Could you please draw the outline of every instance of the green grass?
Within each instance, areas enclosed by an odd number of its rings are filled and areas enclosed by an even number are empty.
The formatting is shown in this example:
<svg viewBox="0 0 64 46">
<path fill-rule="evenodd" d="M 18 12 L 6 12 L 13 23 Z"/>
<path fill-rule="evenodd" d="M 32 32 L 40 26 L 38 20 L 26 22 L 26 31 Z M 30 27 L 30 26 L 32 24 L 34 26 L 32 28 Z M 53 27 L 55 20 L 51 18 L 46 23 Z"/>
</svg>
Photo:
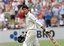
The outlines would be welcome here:
<svg viewBox="0 0 64 46">
<path fill-rule="evenodd" d="M 41 40 L 43 41 L 39 41 L 40 45 L 41 46 L 56 46 L 51 42 L 53 41 L 47 40 Z M 0 46 L 22 46 L 22 43 L 14 42 L 10 42 L 12 43 L 4 43 L 0 44 Z M 64 40 L 57 40 L 57 42 L 61 45 L 59 46 L 64 46 Z"/>
</svg>

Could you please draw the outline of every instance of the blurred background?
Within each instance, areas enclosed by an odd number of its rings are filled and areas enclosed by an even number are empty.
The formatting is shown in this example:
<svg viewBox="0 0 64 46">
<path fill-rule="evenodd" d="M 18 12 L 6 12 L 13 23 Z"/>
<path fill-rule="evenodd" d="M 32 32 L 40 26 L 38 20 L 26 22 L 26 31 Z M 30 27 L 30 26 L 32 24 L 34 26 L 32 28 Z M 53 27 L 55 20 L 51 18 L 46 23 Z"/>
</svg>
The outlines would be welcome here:
<svg viewBox="0 0 64 46">
<path fill-rule="evenodd" d="M 0 29 L 6 29 L 4 30 L 13 29 L 19 29 L 23 28 L 21 29 L 26 28 L 25 20 L 26 19 L 21 17 L 25 15 L 23 13 L 22 10 L 22 5 L 27 5 L 29 7 L 29 11 L 33 14 L 34 14 L 35 17 L 43 24 L 48 27 L 55 27 L 64 26 L 64 0 L 0 0 Z"/>
<path fill-rule="evenodd" d="M 40 21 L 41 23 L 44 24 L 44 26 L 52 28 L 56 30 L 56 29 L 59 30 L 59 29 L 61 30 L 64 29 L 64 0 L 0 0 L 0 31 L 2 32 L 0 34 L 2 33 L 3 34 L 3 32 L 2 31 L 16 30 L 17 29 L 19 30 L 19 29 L 26 29 L 25 17 L 22 8 L 23 5 L 27 5 L 29 7 L 29 10 L 31 13 L 34 14 L 35 17 L 38 19 L 38 21 Z M 17 33 L 13 33 L 17 35 Z M 1 45 L 1 46 L 4 46 L 4 45 Z M 7 36 L 8 34 L 6 35 Z M 2 38 L 2 35 L 1 35 Z M 12 37 L 13 35 L 11 36 Z M 58 28 L 60 28 L 58 29 Z M 60 36 L 62 36 L 60 35 Z M 22 17 L 23 17 L 23 18 Z M 54 27 L 54 28 L 53 27 Z M 58 33 L 57 33 L 58 34 Z M 63 40 L 62 40 L 63 41 Z M 44 43 L 45 44 L 45 43 Z M 10 46 L 10 45 L 9 45 Z M 13 46 L 13 45 L 12 45 Z M 45 46 L 46 46 L 46 45 Z"/>
</svg>

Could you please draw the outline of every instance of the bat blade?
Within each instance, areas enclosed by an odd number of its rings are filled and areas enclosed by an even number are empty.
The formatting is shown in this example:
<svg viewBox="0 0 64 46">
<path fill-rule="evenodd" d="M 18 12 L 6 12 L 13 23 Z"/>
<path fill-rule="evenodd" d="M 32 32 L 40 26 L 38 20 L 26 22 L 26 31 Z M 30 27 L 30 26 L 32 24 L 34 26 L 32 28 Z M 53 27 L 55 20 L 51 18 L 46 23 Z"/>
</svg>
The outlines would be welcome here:
<svg viewBox="0 0 64 46">
<path fill-rule="evenodd" d="M 49 32 L 47 35 L 51 40 L 54 44 L 56 46 L 60 46 L 56 40 L 55 41 L 54 36 L 53 38 Z"/>
</svg>

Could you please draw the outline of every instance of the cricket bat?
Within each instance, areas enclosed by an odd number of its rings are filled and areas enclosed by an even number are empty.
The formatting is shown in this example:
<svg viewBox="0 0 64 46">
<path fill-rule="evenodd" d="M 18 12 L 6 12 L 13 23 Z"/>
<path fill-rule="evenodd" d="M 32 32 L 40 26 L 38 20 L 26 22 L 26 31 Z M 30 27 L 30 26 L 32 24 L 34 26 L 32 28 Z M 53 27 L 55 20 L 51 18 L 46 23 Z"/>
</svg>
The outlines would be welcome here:
<svg viewBox="0 0 64 46">
<path fill-rule="evenodd" d="M 56 40 L 55 41 L 54 37 L 52 37 L 50 33 L 47 33 L 47 35 L 51 40 L 54 44 L 56 46 L 60 46 Z"/>
</svg>

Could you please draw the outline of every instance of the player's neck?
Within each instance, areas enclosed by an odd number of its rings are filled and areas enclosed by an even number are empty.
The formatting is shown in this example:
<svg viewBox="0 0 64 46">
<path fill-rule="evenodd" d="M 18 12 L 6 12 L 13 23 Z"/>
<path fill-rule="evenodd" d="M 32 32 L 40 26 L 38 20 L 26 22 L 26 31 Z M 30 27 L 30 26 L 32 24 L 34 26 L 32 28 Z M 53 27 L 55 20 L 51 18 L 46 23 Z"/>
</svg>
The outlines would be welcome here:
<svg viewBox="0 0 64 46">
<path fill-rule="evenodd" d="M 26 16 L 28 13 L 27 11 Z"/>
</svg>

